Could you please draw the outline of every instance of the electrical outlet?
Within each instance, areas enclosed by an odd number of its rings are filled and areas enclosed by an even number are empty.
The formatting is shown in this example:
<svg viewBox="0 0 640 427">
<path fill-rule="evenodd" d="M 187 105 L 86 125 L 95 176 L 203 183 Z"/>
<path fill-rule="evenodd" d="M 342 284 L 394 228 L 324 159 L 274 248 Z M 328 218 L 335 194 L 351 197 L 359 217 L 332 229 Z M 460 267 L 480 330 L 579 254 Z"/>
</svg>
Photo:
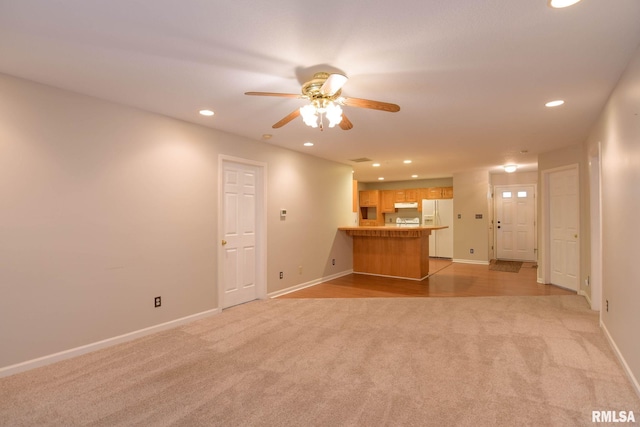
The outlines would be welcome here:
<svg viewBox="0 0 640 427">
<path fill-rule="evenodd" d="M 279 274 L 279 278 L 282 279 L 283 279 L 284 275 L 285 274 L 281 271 Z"/>
<path fill-rule="evenodd" d="M 158 296 L 154 298 L 154 307 L 161 307 L 161 298 L 162 297 Z"/>
<path fill-rule="evenodd" d="M 474 249 L 470 249 L 470 254 L 474 254 Z"/>
<path fill-rule="evenodd" d="M 609 302 L 607 298 L 606 303 L 606 312 L 610 311 L 609 310 Z"/>
<path fill-rule="evenodd" d="M 336 258 L 332 259 L 332 265 L 336 266 L 335 265 L 335 259 Z"/>
<path fill-rule="evenodd" d="M 301 265 L 298 267 L 299 273 L 300 274 L 302 274 L 303 268 Z"/>
</svg>

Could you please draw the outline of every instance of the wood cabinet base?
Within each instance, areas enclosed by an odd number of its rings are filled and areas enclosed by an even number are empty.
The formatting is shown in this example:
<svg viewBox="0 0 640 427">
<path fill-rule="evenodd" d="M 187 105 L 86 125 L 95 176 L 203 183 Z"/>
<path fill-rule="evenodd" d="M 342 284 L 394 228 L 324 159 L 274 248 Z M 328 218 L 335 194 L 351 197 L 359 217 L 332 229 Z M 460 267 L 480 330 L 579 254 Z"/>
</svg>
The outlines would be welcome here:
<svg viewBox="0 0 640 427">
<path fill-rule="evenodd" d="M 426 278 L 429 273 L 429 236 L 433 228 L 424 227 L 405 229 L 378 227 L 358 227 L 350 228 L 340 228 L 353 238 L 353 268 L 355 273 L 369 274 L 419 280 Z"/>
</svg>

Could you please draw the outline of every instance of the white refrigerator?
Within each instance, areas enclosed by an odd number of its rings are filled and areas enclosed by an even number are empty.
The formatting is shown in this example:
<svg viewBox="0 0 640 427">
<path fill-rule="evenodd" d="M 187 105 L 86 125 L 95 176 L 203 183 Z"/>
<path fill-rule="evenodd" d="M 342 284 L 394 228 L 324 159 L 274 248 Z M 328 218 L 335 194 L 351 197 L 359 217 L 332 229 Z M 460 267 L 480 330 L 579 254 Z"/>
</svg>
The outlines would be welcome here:
<svg viewBox="0 0 640 427">
<path fill-rule="evenodd" d="M 422 200 L 422 201 L 422 226 L 428 226 L 432 225 L 439 226 L 448 226 L 448 228 L 432 231 L 429 237 L 429 255 L 432 257 L 447 258 L 453 258 L 453 221 L 454 217 L 453 210 L 453 199 Z"/>
</svg>

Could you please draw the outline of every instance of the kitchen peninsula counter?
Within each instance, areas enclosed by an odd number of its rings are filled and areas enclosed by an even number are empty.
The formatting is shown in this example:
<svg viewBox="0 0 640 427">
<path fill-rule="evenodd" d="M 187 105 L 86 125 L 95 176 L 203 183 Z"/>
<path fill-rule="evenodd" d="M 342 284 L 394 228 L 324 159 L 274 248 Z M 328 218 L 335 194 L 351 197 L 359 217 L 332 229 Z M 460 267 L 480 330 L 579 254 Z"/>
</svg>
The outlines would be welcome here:
<svg viewBox="0 0 640 427">
<path fill-rule="evenodd" d="M 340 227 L 339 229 L 353 238 L 353 268 L 355 273 L 368 274 L 403 278 L 415 280 L 421 280 L 427 277 L 429 272 L 429 236 L 433 230 L 448 228 L 445 226 L 360 226 L 356 227 Z"/>
</svg>

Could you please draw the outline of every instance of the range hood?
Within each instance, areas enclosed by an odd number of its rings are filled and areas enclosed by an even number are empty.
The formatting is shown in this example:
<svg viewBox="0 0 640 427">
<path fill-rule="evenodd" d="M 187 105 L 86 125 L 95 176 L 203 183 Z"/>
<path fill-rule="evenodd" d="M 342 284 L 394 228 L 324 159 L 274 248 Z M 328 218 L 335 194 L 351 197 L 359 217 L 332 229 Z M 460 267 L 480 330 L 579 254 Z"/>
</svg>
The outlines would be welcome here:
<svg viewBox="0 0 640 427">
<path fill-rule="evenodd" d="M 394 208 L 399 209 L 417 209 L 418 207 L 418 203 L 416 202 L 404 202 L 402 203 L 396 203 L 394 204 Z"/>
</svg>

